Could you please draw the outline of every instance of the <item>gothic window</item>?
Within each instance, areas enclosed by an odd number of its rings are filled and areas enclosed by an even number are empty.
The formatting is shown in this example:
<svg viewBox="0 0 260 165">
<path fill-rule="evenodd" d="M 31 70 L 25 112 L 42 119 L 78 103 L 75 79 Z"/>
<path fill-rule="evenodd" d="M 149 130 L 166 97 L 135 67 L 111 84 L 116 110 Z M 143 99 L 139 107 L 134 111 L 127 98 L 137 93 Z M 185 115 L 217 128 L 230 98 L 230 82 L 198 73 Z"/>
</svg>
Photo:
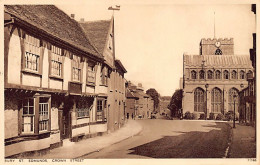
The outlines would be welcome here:
<svg viewBox="0 0 260 165">
<path fill-rule="evenodd" d="M 221 49 L 217 48 L 219 49 L 216 49 L 215 54 L 216 55 L 222 55 L 222 53 Z"/>
<path fill-rule="evenodd" d="M 215 73 L 215 79 L 221 79 L 221 73 L 218 69 Z"/>
<path fill-rule="evenodd" d="M 205 74 L 203 70 L 202 69 L 199 73 L 199 78 L 201 79 L 205 79 Z"/>
<path fill-rule="evenodd" d="M 213 79 L 213 73 L 210 69 L 207 73 L 208 80 L 209 79 Z"/>
<path fill-rule="evenodd" d="M 226 69 L 224 72 L 224 79 L 229 79 L 229 73 Z"/>
<path fill-rule="evenodd" d="M 205 112 L 205 110 L 206 106 L 205 108 L 206 95 L 203 89 L 199 88 L 196 88 L 194 92 L 194 111 L 197 112 Z"/>
<path fill-rule="evenodd" d="M 222 102 L 223 98 L 222 97 L 222 93 L 220 89 L 218 88 L 214 88 L 211 93 L 211 106 L 212 112 L 217 112 L 221 113 L 222 111 Z"/>
<path fill-rule="evenodd" d="M 245 73 L 242 69 L 240 72 L 240 79 L 245 79 Z"/>
<path fill-rule="evenodd" d="M 197 75 L 196 71 L 192 70 L 191 73 L 191 79 L 197 79 Z"/>
<path fill-rule="evenodd" d="M 234 69 L 231 74 L 232 79 L 237 79 L 237 73 Z"/>
</svg>

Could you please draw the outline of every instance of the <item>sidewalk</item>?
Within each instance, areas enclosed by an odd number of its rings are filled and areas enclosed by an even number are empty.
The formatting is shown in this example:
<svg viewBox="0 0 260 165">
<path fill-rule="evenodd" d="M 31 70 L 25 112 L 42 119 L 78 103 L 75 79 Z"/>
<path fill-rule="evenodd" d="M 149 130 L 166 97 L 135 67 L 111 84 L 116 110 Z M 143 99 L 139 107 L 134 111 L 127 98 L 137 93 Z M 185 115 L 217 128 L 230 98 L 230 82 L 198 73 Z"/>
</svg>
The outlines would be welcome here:
<svg viewBox="0 0 260 165">
<path fill-rule="evenodd" d="M 234 129 L 232 128 L 233 133 L 232 135 L 232 139 L 229 154 L 229 158 L 256 158 L 256 151 L 255 132 L 255 128 L 250 126 L 240 125 L 242 124 L 236 124 L 236 128 Z M 231 127 L 233 127 L 232 123 L 230 123 Z"/>
<path fill-rule="evenodd" d="M 54 149 L 50 150 L 50 153 L 43 155 L 31 157 L 29 158 L 36 159 L 70 159 L 77 158 L 102 149 L 116 143 L 131 137 L 141 132 L 142 130 L 142 126 L 135 121 L 133 120 L 128 120 L 128 122 L 122 127 L 118 130 L 112 133 L 97 137 L 91 138 L 77 142 L 69 142 L 69 144 L 67 144 L 61 147 Z"/>
</svg>

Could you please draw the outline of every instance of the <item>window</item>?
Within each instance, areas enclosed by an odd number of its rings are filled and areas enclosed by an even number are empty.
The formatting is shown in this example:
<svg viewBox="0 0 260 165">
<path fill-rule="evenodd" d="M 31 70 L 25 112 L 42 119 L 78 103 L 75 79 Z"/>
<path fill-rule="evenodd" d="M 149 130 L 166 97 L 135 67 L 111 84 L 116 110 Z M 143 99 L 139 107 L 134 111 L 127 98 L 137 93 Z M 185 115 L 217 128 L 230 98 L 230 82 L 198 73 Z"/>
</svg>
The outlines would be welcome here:
<svg viewBox="0 0 260 165">
<path fill-rule="evenodd" d="M 78 56 L 73 55 L 72 66 L 72 77 L 73 81 L 76 81 L 81 82 L 81 66 L 80 57 Z"/>
<path fill-rule="evenodd" d="M 215 79 L 221 79 L 221 73 L 218 69 L 215 73 Z"/>
<path fill-rule="evenodd" d="M 107 67 L 103 67 L 102 71 L 101 72 L 101 84 L 104 85 L 108 85 L 108 71 Z"/>
<path fill-rule="evenodd" d="M 240 79 L 245 79 L 245 73 L 242 69 L 240 72 Z"/>
<path fill-rule="evenodd" d="M 29 99 L 25 99 L 23 100 L 23 104 L 22 108 L 23 106 L 22 112 L 23 110 L 22 119 L 22 132 L 25 133 L 33 133 L 34 131 L 34 115 L 35 117 L 34 110 L 34 98 L 27 98 Z"/>
<path fill-rule="evenodd" d="M 97 100 L 97 121 L 102 121 L 103 117 L 102 112 L 103 114 L 103 101 L 101 100 Z"/>
<path fill-rule="evenodd" d="M 224 79 L 229 79 L 229 73 L 226 69 L 224 72 Z"/>
<path fill-rule="evenodd" d="M 213 73 L 210 69 L 207 73 L 208 79 L 213 79 Z"/>
<path fill-rule="evenodd" d="M 232 79 L 237 79 L 237 73 L 234 69 L 231 74 Z"/>
<path fill-rule="evenodd" d="M 199 73 L 199 78 L 201 79 L 205 79 L 205 74 L 203 70 L 202 69 Z"/>
<path fill-rule="evenodd" d="M 39 131 L 46 131 L 48 130 L 49 114 L 49 98 L 45 97 L 40 97 L 39 102 Z"/>
<path fill-rule="evenodd" d="M 76 104 L 76 108 L 77 116 L 78 118 L 89 117 L 89 113 L 90 111 L 93 107 L 93 99 L 89 98 L 87 99 L 80 97 L 81 98 L 77 100 Z"/>
<path fill-rule="evenodd" d="M 191 79 L 197 79 L 197 76 L 196 71 L 192 70 L 194 71 L 191 71 Z"/>
<path fill-rule="evenodd" d="M 51 75 L 55 76 L 62 77 L 62 60 L 63 62 L 62 52 L 61 48 L 59 48 L 55 46 L 51 46 L 51 52 L 52 50 L 51 59 Z"/>
<path fill-rule="evenodd" d="M 29 71 L 38 72 L 39 72 L 40 62 L 40 40 L 34 37 L 27 34 L 26 33 L 24 41 L 25 47 L 24 67 L 26 68 L 23 68 Z"/>
<path fill-rule="evenodd" d="M 219 49 L 216 49 L 215 54 L 216 55 L 222 55 L 222 53 L 221 49 L 217 48 Z"/>
<path fill-rule="evenodd" d="M 88 73 L 87 78 L 87 83 L 89 84 L 93 84 L 94 86 L 95 82 L 95 68 L 93 63 L 93 65 L 89 64 L 88 69 L 87 75 Z"/>
</svg>

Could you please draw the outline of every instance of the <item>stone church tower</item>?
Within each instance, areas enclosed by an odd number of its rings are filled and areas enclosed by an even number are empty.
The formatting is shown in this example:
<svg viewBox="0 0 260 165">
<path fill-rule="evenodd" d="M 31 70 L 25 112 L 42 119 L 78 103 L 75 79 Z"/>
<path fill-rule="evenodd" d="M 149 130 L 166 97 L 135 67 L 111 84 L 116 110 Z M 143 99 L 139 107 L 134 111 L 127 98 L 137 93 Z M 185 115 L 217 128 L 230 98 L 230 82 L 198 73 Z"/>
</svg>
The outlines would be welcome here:
<svg viewBox="0 0 260 165">
<path fill-rule="evenodd" d="M 224 114 L 229 111 L 234 111 L 234 105 L 237 113 L 238 111 L 239 100 L 237 99 L 235 105 L 233 95 L 238 95 L 239 91 L 247 87 L 246 75 L 248 72 L 252 72 L 252 66 L 249 55 L 234 55 L 234 42 L 233 38 L 218 39 L 214 38 L 213 39 L 207 38 L 209 39 L 202 39 L 200 43 L 200 55 L 193 55 L 183 54 L 183 87 L 184 85 L 183 94 L 183 114 L 188 111 L 195 114 L 195 117 L 199 118 L 200 116 L 215 117 L 220 113 Z"/>
</svg>

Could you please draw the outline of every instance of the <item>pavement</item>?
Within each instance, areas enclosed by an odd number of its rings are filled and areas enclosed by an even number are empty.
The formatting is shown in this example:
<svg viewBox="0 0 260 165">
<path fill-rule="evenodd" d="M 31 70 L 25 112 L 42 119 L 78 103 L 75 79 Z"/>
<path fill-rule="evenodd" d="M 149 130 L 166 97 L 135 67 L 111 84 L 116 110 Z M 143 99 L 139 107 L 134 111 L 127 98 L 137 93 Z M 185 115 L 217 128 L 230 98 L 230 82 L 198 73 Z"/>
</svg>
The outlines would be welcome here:
<svg viewBox="0 0 260 165">
<path fill-rule="evenodd" d="M 72 159 L 79 158 L 94 152 L 98 152 L 102 149 L 111 145 L 132 137 L 138 134 L 142 131 L 142 127 L 139 123 L 134 120 L 128 120 L 126 124 L 118 130 L 114 132 L 101 136 L 93 138 L 82 140 L 78 142 L 67 142 L 61 147 L 50 150 L 50 152 L 46 154 L 34 156 L 28 158 L 35 159 L 64 159 L 64 158 L 68 159 Z"/>
<path fill-rule="evenodd" d="M 232 137 L 229 154 L 228 155 L 229 158 L 256 158 L 256 145 L 255 132 L 255 128 L 251 126 L 247 126 L 240 124 L 237 123 L 235 128 L 232 129 Z M 233 127 L 232 123 L 230 123 L 230 126 Z"/>
</svg>

